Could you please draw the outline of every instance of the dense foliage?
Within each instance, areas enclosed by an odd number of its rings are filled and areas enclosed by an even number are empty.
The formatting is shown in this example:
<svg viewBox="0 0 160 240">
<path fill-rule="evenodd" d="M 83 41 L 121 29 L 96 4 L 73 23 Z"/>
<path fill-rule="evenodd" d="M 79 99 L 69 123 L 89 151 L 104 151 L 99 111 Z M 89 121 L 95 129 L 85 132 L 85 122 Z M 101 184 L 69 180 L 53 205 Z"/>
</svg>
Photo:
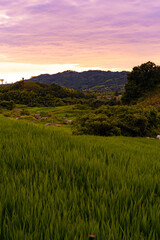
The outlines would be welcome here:
<svg viewBox="0 0 160 240">
<path fill-rule="evenodd" d="M 12 110 L 15 106 L 14 102 L 11 100 L 12 101 L 7 101 L 3 100 L 5 101 L 0 101 L 0 109 L 3 108 L 10 110 Z"/>
<path fill-rule="evenodd" d="M 158 132 L 160 125 L 160 115 L 158 111 L 153 107 L 145 108 L 141 106 L 107 106 L 105 107 L 103 106 L 98 109 L 82 116 L 79 116 L 73 123 L 73 134 L 86 134 L 106 136 L 120 135 L 127 136 L 134 136 L 132 137 L 139 136 L 143 137 L 146 136 L 155 136 Z"/>
<path fill-rule="evenodd" d="M 123 103 L 128 104 L 136 103 L 138 99 L 142 97 L 147 93 L 151 91 L 156 88 L 156 87 L 160 82 L 160 66 L 158 66 L 151 62 L 148 62 L 143 64 L 140 66 L 134 67 L 131 73 L 128 73 L 127 79 L 128 77 L 128 83 L 126 83 L 125 88 L 125 92 L 122 99 Z"/>
<path fill-rule="evenodd" d="M 160 213 L 160 180 L 159 175 L 160 163 L 159 154 L 160 142 L 157 140 L 152 140 L 136 138 L 112 137 L 106 138 L 86 136 L 82 136 L 78 137 L 66 135 L 60 132 L 55 132 L 52 127 L 37 126 L 16 120 L 12 120 L 0 117 L 0 134 L 1 138 L 0 147 L 0 239 L 7 240 L 32 240 L 30 239 L 39 240 L 81 240 L 88 239 L 88 234 L 95 234 L 97 240 L 117 240 L 127 239 L 156 240 L 160 239 L 159 217 Z"/>
<path fill-rule="evenodd" d="M 54 83 L 69 88 L 78 90 L 82 90 L 104 92 L 115 92 L 116 90 L 120 90 L 124 89 L 124 86 L 127 81 L 127 72 L 125 71 L 121 72 L 101 71 L 88 71 L 82 72 L 80 73 L 72 71 L 66 71 L 61 73 L 53 74 L 54 75 L 45 74 L 35 77 L 34 77 L 30 80 L 49 84 Z"/>
<path fill-rule="evenodd" d="M 87 102 L 88 99 L 94 99 L 95 97 L 93 94 L 83 93 L 79 91 L 75 90 L 68 89 L 55 84 L 48 85 L 46 84 L 38 83 L 30 81 L 24 82 L 26 81 L 22 81 L 14 84 L 9 85 L 5 86 L 0 85 L 0 101 L 13 101 L 16 103 L 24 104 L 32 106 L 59 106 L 61 105 Z"/>
</svg>

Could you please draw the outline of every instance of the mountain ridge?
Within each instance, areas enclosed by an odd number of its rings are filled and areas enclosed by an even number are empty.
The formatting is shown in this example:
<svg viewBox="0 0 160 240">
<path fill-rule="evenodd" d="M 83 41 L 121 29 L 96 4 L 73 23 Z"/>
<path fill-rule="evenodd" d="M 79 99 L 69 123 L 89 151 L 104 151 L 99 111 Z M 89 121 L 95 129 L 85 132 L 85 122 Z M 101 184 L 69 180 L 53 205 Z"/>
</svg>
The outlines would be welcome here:
<svg viewBox="0 0 160 240">
<path fill-rule="evenodd" d="M 78 72 L 70 70 L 66 70 L 68 71 L 61 72 L 54 74 L 42 74 L 38 76 L 35 76 L 27 80 L 43 83 L 50 84 L 54 83 L 67 88 L 83 91 L 91 91 L 91 92 L 95 91 L 102 92 L 107 91 L 107 92 L 124 90 L 124 87 L 127 82 L 127 71 L 115 72 L 109 71 L 95 70 L 91 70 L 82 72 Z"/>
</svg>

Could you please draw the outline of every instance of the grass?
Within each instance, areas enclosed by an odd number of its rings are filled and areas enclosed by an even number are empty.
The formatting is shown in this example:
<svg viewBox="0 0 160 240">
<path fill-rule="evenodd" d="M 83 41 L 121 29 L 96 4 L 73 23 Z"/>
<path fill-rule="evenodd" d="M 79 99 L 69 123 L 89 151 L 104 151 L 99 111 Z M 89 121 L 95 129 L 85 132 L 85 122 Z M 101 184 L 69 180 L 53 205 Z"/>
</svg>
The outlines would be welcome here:
<svg viewBox="0 0 160 240">
<path fill-rule="evenodd" d="M 21 239 L 28 240 L 32 239 L 37 240 L 43 239 L 48 240 L 53 239 L 57 240 L 88 239 L 88 235 L 92 233 L 96 235 L 97 240 L 108 239 L 106 240 L 135 239 L 160 239 L 160 180 L 159 176 L 160 172 L 160 159 L 159 155 L 160 145 L 160 141 L 151 139 L 116 137 L 70 136 L 50 126 L 37 125 L 21 121 L 13 120 L 4 117 L 0 117 L 0 193 L 0 239 L 10 240 Z"/>
<path fill-rule="evenodd" d="M 154 88 L 151 92 L 145 94 L 142 98 L 140 98 L 138 102 L 139 104 L 144 106 L 144 107 L 148 106 L 152 106 L 156 107 L 160 112 L 160 85 L 157 85 L 155 90 Z"/>
</svg>

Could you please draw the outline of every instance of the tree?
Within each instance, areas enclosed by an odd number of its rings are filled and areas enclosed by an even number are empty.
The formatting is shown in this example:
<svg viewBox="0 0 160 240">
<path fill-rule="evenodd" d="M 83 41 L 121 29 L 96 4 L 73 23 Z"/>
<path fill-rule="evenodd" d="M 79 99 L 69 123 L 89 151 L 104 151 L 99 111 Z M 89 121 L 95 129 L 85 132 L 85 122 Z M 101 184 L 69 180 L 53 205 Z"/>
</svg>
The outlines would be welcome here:
<svg viewBox="0 0 160 240">
<path fill-rule="evenodd" d="M 132 71 L 133 72 L 128 73 L 127 77 L 128 81 L 128 82 L 125 86 L 125 92 L 122 98 L 122 102 L 126 104 L 132 104 L 136 103 L 139 98 L 143 96 L 146 92 L 148 92 L 152 90 L 156 87 L 156 85 L 160 83 L 160 66 L 157 66 L 153 63 L 149 61 L 150 62 L 145 63 L 140 66 L 134 67 Z"/>
</svg>

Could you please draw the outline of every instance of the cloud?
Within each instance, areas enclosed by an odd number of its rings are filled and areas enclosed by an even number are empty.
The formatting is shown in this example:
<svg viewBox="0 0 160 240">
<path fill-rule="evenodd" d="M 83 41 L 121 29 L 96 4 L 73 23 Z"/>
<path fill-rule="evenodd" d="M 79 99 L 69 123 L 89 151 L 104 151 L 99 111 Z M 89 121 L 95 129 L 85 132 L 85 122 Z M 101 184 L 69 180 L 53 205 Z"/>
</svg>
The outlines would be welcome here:
<svg viewBox="0 0 160 240">
<path fill-rule="evenodd" d="M 146 56 L 155 58 L 159 52 L 159 45 L 160 39 L 159 28 L 160 14 L 159 16 L 160 5 L 159 0 L 152 1 L 146 0 L 116 0 L 112 1 L 106 0 L 50 0 L 15 0 L 0 0 L 0 29 L 1 33 L 0 40 L 0 50 L 3 56 L 6 55 L 6 61 L 38 63 L 67 63 L 65 62 L 74 63 L 100 65 L 105 65 L 108 60 L 111 64 L 119 62 L 122 54 L 127 58 L 131 58 L 130 63 L 131 65 L 133 56 L 139 57 L 140 52 L 146 59 Z M 121 60 L 125 63 L 128 61 Z"/>
</svg>

